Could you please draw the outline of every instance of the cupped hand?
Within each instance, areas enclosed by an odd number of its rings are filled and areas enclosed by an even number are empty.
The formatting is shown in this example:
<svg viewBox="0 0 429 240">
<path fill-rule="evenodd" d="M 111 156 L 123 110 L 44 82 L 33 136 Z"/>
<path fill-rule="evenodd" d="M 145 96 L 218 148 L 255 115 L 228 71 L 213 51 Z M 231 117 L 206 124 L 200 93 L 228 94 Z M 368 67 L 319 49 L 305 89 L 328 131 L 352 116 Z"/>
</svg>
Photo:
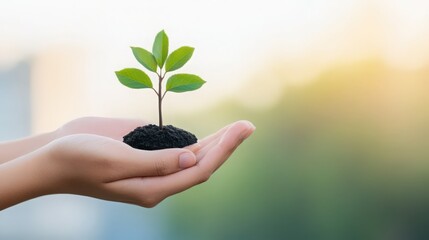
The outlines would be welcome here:
<svg viewBox="0 0 429 240">
<path fill-rule="evenodd" d="M 108 187 L 110 183 L 124 179 L 139 177 L 164 176 L 192 166 L 196 164 L 196 156 L 190 149 L 167 149 L 159 151 L 145 151 L 132 148 L 124 143 L 110 138 L 92 134 L 75 134 L 63 137 L 52 142 L 45 147 L 47 154 L 40 166 L 43 166 L 45 174 L 45 179 L 49 179 L 49 183 L 47 184 L 49 193 L 67 193 L 85 195 L 105 199 L 117 201 L 124 197 L 114 191 L 111 191 Z"/>
<path fill-rule="evenodd" d="M 131 131 L 140 126 L 146 125 L 149 123 L 143 120 L 131 119 L 114 118 L 94 117 L 82 117 L 73 120 L 65 124 L 56 130 L 55 133 L 58 138 L 74 134 L 91 134 L 108 137 L 117 140 L 122 141 L 122 137 Z"/>
<path fill-rule="evenodd" d="M 166 198 L 208 180 L 211 175 L 221 166 L 244 140 L 252 134 L 255 128 L 249 121 L 238 121 L 220 130 L 216 133 L 203 139 L 196 144 L 183 149 L 169 149 L 153 151 L 145 151 L 132 148 L 113 137 L 116 133 L 106 137 L 90 134 L 80 134 L 70 135 L 59 139 L 47 145 L 50 153 L 46 165 L 50 169 L 45 169 L 46 179 L 50 179 L 48 194 L 57 193 L 69 193 L 83 195 L 107 200 L 130 203 L 146 207 L 153 207 Z M 96 135 L 96 129 L 92 132 Z"/>
</svg>

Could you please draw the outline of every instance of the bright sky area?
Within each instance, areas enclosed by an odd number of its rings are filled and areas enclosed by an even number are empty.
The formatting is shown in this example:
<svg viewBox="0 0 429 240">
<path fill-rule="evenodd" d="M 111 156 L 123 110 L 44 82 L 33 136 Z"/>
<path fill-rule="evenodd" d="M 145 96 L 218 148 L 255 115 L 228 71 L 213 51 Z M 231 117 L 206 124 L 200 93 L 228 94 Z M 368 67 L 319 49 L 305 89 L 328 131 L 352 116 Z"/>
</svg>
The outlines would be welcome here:
<svg viewBox="0 0 429 240">
<path fill-rule="evenodd" d="M 273 65 L 291 71 L 297 82 L 331 64 L 376 56 L 397 67 L 416 69 L 429 62 L 429 0 L 332 0 L 328 1 L 316 0 L 293 1 L 283 0 L 271 0 L 257 1 L 249 0 L 231 1 L 223 0 L 193 1 L 189 0 L 139 1 L 128 0 L 118 1 L 38 0 L 40 1 L 16 0 L 0 2 L 0 68 L 7 68 L 24 59 L 35 59 L 36 76 L 44 78 L 51 72 L 55 75 L 55 64 L 69 64 L 73 76 L 54 76 L 58 85 L 77 77 L 82 97 L 90 108 L 89 113 L 127 115 L 131 110 L 124 110 L 124 105 L 132 104 L 136 101 L 147 101 L 150 106 L 156 104 L 151 92 L 131 91 L 117 84 L 113 71 L 126 67 L 140 67 L 130 52 L 129 46 L 139 46 L 150 49 L 155 35 L 160 29 L 165 29 L 170 38 L 171 50 L 184 45 L 196 47 L 194 56 L 182 71 L 198 74 L 208 82 L 201 90 L 181 95 L 167 96 L 166 108 L 174 112 L 173 105 L 183 103 L 182 112 L 187 108 L 198 109 L 206 105 L 214 104 L 227 97 L 234 97 L 245 103 L 249 96 L 237 94 L 243 86 L 248 85 L 257 75 L 261 78 L 254 94 L 259 94 L 260 102 L 271 103 L 284 82 L 294 79 L 267 80 L 271 77 L 268 73 Z M 133 110 L 153 111 L 153 107 L 135 106 Z"/>
</svg>

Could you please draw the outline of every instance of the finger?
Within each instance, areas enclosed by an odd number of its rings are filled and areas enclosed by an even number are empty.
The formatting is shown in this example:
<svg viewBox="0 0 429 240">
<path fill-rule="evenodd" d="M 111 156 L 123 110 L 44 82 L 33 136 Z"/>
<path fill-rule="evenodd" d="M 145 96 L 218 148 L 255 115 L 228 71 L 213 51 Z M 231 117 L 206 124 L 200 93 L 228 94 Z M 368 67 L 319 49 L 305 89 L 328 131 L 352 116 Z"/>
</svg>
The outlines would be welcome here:
<svg viewBox="0 0 429 240">
<path fill-rule="evenodd" d="M 115 169 L 116 174 L 106 182 L 116 181 L 120 179 L 139 177 L 158 176 L 162 176 L 177 172 L 195 165 L 196 163 L 196 157 L 194 153 L 186 149 L 168 149 L 153 151 L 148 151 L 133 149 L 127 146 L 128 150 L 126 153 L 122 152 L 124 155 L 118 153 L 115 157 L 123 159 L 120 161 L 114 161 L 115 165 L 111 168 Z"/>
<path fill-rule="evenodd" d="M 219 130 L 215 133 L 192 145 L 186 147 L 184 148 L 188 149 L 193 152 L 197 155 L 197 161 L 199 161 L 205 153 L 207 148 L 208 149 L 212 147 L 218 142 L 220 138 L 228 129 L 232 124 L 230 124 L 226 126 Z"/>
<path fill-rule="evenodd" d="M 219 130 L 215 133 L 212 134 L 206 137 L 198 142 L 199 143 L 201 147 L 203 147 L 212 142 L 219 137 L 225 133 L 234 123 L 232 123 L 228 125 Z"/>
<path fill-rule="evenodd" d="M 242 137 L 248 137 L 254 129 L 254 127 L 248 125 L 243 128 L 243 124 L 239 123 L 230 129 L 223 138 L 223 142 L 220 142 L 208 152 L 207 156 L 196 166 L 187 169 L 170 175 L 161 177 L 134 178 L 121 180 L 107 184 L 108 190 L 127 198 L 127 202 L 131 202 L 135 204 L 147 207 L 152 207 L 170 195 L 183 191 L 191 187 L 207 180 L 210 176 L 229 156 L 237 146 L 244 138 Z"/>
<path fill-rule="evenodd" d="M 168 176 L 162 177 L 150 178 L 146 181 L 160 192 L 157 194 L 164 194 L 164 197 L 183 191 L 193 186 L 201 183 L 207 181 L 211 174 L 223 164 L 234 151 L 241 142 L 252 133 L 254 129 L 251 125 L 244 121 L 240 121 L 233 124 L 223 136 L 221 141 L 218 142 L 213 148 L 209 150 L 202 160 L 195 166 Z"/>
<path fill-rule="evenodd" d="M 194 155 L 195 153 L 197 158 L 197 162 L 202 158 L 207 151 L 207 149 L 209 149 L 215 145 L 219 140 L 221 136 L 220 134 L 216 134 L 212 136 L 211 135 L 210 139 L 203 139 L 205 140 L 203 144 L 199 143 L 199 142 L 190 146 L 186 147 L 186 149 L 188 149 L 194 153 Z"/>
<path fill-rule="evenodd" d="M 230 156 L 243 141 L 251 135 L 256 128 L 250 122 L 246 121 L 237 121 L 231 125 L 225 133 L 221 136 L 216 144 L 211 148 L 205 150 L 207 151 L 202 159 L 211 158 L 217 158 L 209 156 L 212 154 L 217 156 L 218 154 L 218 158 L 222 157 L 225 161 Z M 220 167 L 224 163 L 219 161 L 206 161 L 204 160 L 199 164 L 204 165 L 209 165 L 205 168 L 212 169 L 212 173 Z"/>
<path fill-rule="evenodd" d="M 240 128 L 244 131 L 248 131 L 247 130 L 243 130 L 243 128 L 246 129 L 248 128 L 253 132 L 255 128 L 254 125 L 247 121 L 238 121 L 233 123 L 229 125 L 221 131 L 218 132 L 222 134 L 217 134 L 217 138 L 212 138 L 210 143 L 208 143 L 197 152 L 197 161 L 199 161 L 199 159 L 203 158 L 207 151 L 215 146 L 225 136 L 225 132 L 230 131 L 231 128 L 238 129 L 238 131 L 241 131 Z"/>
</svg>

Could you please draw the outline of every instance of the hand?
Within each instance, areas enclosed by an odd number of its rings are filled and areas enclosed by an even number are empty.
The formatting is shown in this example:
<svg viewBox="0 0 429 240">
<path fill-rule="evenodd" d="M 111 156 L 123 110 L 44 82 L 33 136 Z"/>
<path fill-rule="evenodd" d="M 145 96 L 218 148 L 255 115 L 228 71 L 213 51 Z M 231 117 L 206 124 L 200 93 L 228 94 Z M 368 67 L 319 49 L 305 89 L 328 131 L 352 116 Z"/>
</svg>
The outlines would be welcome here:
<svg viewBox="0 0 429 240">
<path fill-rule="evenodd" d="M 84 133 L 89 134 L 93 134 L 108 137 L 122 142 L 122 137 L 139 126 L 143 126 L 149 123 L 141 120 L 131 119 L 112 118 L 94 117 L 81 117 L 73 120 L 65 124 L 55 131 L 56 137 L 58 138 L 63 137 L 68 135 Z"/>
<path fill-rule="evenodd" d="M 239 121 L 228 126 L 220 130 L 216 133 L 204 139 L 198 143 L 187 148 L 195 153 L 197 158 L 197 164 L 184 170 L 176 172 L 172 174 L 161 176 L 144 177 L 144 176 L 120 179 L 109 183 L 105 185 L 108 195 L 100 198 L 116 201 L 131 203 L 145 207 L 153 207 L 169 196 L 183 191 L 208 180 L 213 173 L 221 166 L 244 140 L 252 134 L 255 128 L 250 122 L 244 121 Z"/>
<path fill-rule="evenodd" d="M 244 139 L 251 135 L 254 129 L 253 125 L 245 121 L 239 121 L 202 140 L 198 143 L 185 149 L 170 149 L 154 151 L 145 151 L 134 149 L 119 141 L 106 137 L 88 134 L 81 134 L 71 135 L 58 139 L 35 151 L 0 166 L 0 210 L 21 202 L 42 195 L 60 193 L 67 193 L 83 195 L 114 201 L 130 203 L 146 207 L 153 207 L 167 197 L 208 180 L 211 175 L 234 151 Z M 185 159 L 180 160 L 181 154 L 189 154 Z M 14 182 L 13 187 L 9 183 Z"/>
<path fill-rule="evenodd" d="M 59 138 L 69 135 L 82 133 L 93 134 L 110 138 L 120 141 L 122 141 L 122 137 L 132 130 L 139 126 L 145 125 L 148 123 L 140 120 L 93 117 L 83 117 L 71 121 L 54 131 L 13 141 L 2 143 L 0 143 L 0 164 L 7 162 L 30 153 Z"/>
</svg>

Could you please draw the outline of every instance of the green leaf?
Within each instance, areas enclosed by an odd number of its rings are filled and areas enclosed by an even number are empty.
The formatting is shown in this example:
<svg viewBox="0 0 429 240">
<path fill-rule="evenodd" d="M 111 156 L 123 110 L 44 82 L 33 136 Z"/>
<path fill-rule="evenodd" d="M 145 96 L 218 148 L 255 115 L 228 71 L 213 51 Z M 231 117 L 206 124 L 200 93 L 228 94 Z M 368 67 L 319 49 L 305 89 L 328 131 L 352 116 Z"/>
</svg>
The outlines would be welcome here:
<svg viewBox="0 0 429 240">
<path fill-rule="evenodd" d="M 192 57 L 194 50 L 194 48 L 186 46 L 184 46 L 172 52 L 167 58 L 165 68 L 166 72 L 172 71 L 176 70 L 180 68 Z"/>
<path fill-rule="evenodd" d="M 157 63 L 154 56 L 148 51 L 142 48 L 136 47 L 131 47 L 133 53 L 135 57 L 144 67 L 150 71 L 155 72 L 157 71 Z"/>
<path fill-rule="evenodd" d="M 168 55 L 168 51 L 169 45 L 168 37 L 163 29 L 162 31 L 157 34 L 154 42 L 152 52 L 157 62 L 159 67 L 162 68 L 165 62 Z"/>
<path fill-rule="evenodd" d="M 150 79 L 146 73 L 138 69 L 134 68 L 126 68 L 115 72 L 118 79 L 122 84 L 130 88 L 138 89 L 139 88 L 151 88 L 153 87 L 152 83 Z"/>
<path fill-rule="evenodd" d="M 197 75 L 187 74 L 175 74 L 170 77 L 167 82 L 166 86 L 166 90 L 168 91 L 177 92 L 181 92 L 192 91 L 200 88 L 205 82 L 205 81 L 198 76 Z"/>
</svg>

